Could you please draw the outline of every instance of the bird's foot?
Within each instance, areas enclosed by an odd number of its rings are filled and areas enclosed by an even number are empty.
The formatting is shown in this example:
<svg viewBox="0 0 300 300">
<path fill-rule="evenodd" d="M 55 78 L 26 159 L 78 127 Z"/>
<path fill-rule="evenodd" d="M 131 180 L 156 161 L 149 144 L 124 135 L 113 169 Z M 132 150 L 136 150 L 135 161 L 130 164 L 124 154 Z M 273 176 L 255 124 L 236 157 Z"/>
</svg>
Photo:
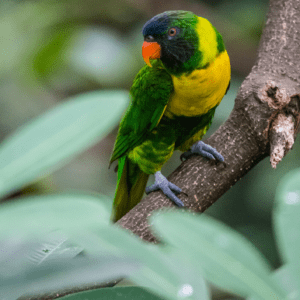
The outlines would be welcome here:
<svg viewBox="0 0 300 300">
<path fill-rule="evenodd" d="M 186 159 L 193 155 L 194 154 L 198 154 L 209 159 L 213 160 L 217 160 L 221 162 L 224 162 L 224 157 L 214 148 L 209 145 L 208 145 L 201 141 L 198 141 L 193 145 L 189 151 L 183 153 L 180 157 L 181 160 Z"/>
<path fill-rule="evenodd" d="M 153 191 L 160 190 L 178 206 L 183 207 L 184 206 L 183 202 L 173 193 L 181 193 L 182 189 L 178 187 L 174 184 L 168 181 L 166 177 L 162 175 L 160 171 L 159 171 L 155 173 L 155 183 L 148 187 L 147 186 L 145 191 L 147 195 L 148 194 Z"/>
</svg>

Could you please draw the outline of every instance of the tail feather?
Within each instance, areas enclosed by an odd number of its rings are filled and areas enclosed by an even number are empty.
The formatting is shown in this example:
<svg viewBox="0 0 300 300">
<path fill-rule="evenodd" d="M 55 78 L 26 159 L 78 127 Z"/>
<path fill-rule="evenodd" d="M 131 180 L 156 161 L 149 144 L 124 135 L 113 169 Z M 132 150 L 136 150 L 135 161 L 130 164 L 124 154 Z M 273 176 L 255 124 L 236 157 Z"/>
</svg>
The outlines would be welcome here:
<svg viewBox="0 0 300 300">
<path fill-rule="evenodd" d="M 118 179 L 116 191 L 113 204 L 113 221 L 116 222 L 121 218 L 136 205 L 140 202 L 143 196 L 149 176 L 149 175 L 140 170 L 137 164 L 135 164 L 128 159 L 127 156 L 119 158 L 118 167 Z"/>
</svg>

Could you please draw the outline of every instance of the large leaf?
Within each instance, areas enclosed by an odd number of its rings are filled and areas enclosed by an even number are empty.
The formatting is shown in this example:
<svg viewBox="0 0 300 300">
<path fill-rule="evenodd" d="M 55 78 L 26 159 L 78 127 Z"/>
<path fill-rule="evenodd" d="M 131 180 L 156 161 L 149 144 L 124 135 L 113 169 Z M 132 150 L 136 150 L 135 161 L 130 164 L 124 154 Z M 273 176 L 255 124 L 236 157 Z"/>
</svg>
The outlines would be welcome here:
<svg viewBox="0 0 300 300">
<path fill-rule="evenodd" d="M 164 300 L 164 298 L 161 298 L 151 293 L 145 289 L 140 287 L 133 287 L 123 287 L 105 288 L 94 290 L 87 291 L 79 293 L 69 295 L 62 298 L 64 300 L 99 300 L 97 299 L 106 300 L 121 300 L 125 299 L 132 300 Z"/>
<path fill-rule="evenodd" d="M 300 217 L 299 219 L 300 211 L 300 169 L 295 169 L 287 174 L 281 181 L 276 191 L 274 215 L 275 232 L 280 253 L 285 263 L 289 265 L 292 276 L 297 279 L 298 289 L 300 291 L 300 261 L 299 257 L 300 249 Z"/>
<path fill-rule="evenodd" d="M 1 300 L 14 299 L 24 294 L 58 290 L 64 288 L 87 284 L 104 282 L 130 275 L 140 265 L 137 261 L 125 256 L 118 248 L 112 251 L 99 243 L 97 236 L 91 230 L 97 230 L 102 227 L 105 232 L 109 225 L 109 210 L 104 201 L 109 202 L 104 196 L 100 197 L 88 194 L 79 193 L 75 195 L 65 194 L 30 197 L 17 201 L 3 204 L 0 211 L 0 290 Z"/>
<path fill-rule="evenodd" d="M 48 234 L 39 241 L 38 243 L 36 242 L 32 245 L 31 250 L 27 255 L 27 260 L 31 262 L 36 265 L 44 264 L 46 262 L 55 260 L 59 259 L 64 260 L 72 259 L 78 255 L 83 253 L 84 248 L 75 245 L 71 243 L 67 235 L 60 231 L 53 231 Z"/>
<path fill-rule="evenodd" d="M 272 277 L 280 286 L 285 292 L 285 296 L 286 295 L 284 299 L 295 300 L 299 299 L 300 294 L 299 290 L 297 286 L 297 278 L 293 277 L 290 270 L 291 270 L 291 266 L 286 264 L 277 269 L 272 273 Z M 254 296 L 252 296 L 247 298 L 247 300 L 257 300 L 258 298 Z"/>
<path fill-rule="evenodd" d="M 291 270 L 291 266 L 289 265 L 283 265 L 273 273 L 272 277 L 275 279 L 286 292 L 287 297 L 286 298 L 291 300 L 295 300 L 300 298 L 300 292 L 299 288 L 297 284 L 298 278 L 292 276 Z"/>
<path fill-rule="evenodd" d="M 151 251 L 151 247 L 149 246 L 151 253 L 147 255 L 143 261 L 143 267 L 136 273 L 131 275 L 130 278 L 138 284 L 147 287 L 160 295 L 165 295 L 165 298 L 170 299 L 176 299 L 180 298 L 191 299 L 206 300 L 210 299 L 209 291 L 203 276 L 202 270 L 198 268 L 194 268 L 193 262 L 184 256 L 185 255 L 182 251 L 178 251 L 170 247 L 158 248 L 156 245 Z"/>
<path fill-rule="evenodd" d="M 220 223 L 205 215 L 197 216 L 184 212 L 169 212 L 164 214 L 158 213 L 153 220 L 155 227 L 161 235 L 164 240 L 182 250 L 185 255 L 193 259 L 195 268 L 203 267 L 205 277 L 213 283 L 224 289 L 243 296 L 247 296 L 254 294 L 260 299 L 264 300 L 269 299 L 281 299 L 283 292 L 270 277 L 270 268 L 265 260 L 253 245 L 239 234 Z"/>
<path fill-rule="evenodd" d="M 65 229 L 70 229 L 70 232 L 75 231 L 79 228 L 86 228 L 89 226 L 99 226 L 99 224 L 108 224 L 110 217 L 110 211 L 107 203 L 111 203 L 110 199 L 102 195 L 83 193 L 72 194 L 64 193 L 39 196 L 24 197 L 16 201 L 12 201 L 1 205 L 0 216 L 0 238 L 4 236 L 21 236 L 35 234 L 43 234 L 48 233 L 54 230 Z"/>
<path fill-rule="evenodd" d="M 204 300 L 209 299 L 209 293 L 203 278 L 201 269 L 193 267 L 193 262 L 186 258 L 184 253 L 180 252 L 173 248 L 159 245 L 154 245 L 146 244 L 136 237 L 123 230 L 111 227 L 107 228 L 101 227 L 96 232 L 99 242 L 103 248 L 110 252 L 116 251 L 120 251 L 125 254 L 137 259 L 142 265 L 138 272 L 131 275 L 130 279 L 140 285 L 146 287 L 155 293 L 161 296 L 165 299 L 177 299 L 179 298 Z"/>
<path fill-rule="evenodd" d="M 148 245 L 120 228 L 109 226 L 109 211 L 103 203 L 93 195 L 63 195 L 59 194 L 39 197 L 32 197 L 11 203 L 3 204 L 0 213 L 0 240 L 2 244 L 3 253 L 0 257 L 0 263 L 2 267 L 0 273 L 0 295 L 10 295 L 9 291 L 14 285 L 14 293 L 34 292 L 58 289 L 67 286 L 88 283 L 91 279 L 98 282 L 131 274 L 137 283 L 147 287 L 155 293 L 163 295 L 165 299 L 175 299 L 179 296 L 189 299 L 208 300 L 208 294 L 206 286 L 203 280 L 201 270 L 192 268 L 192 263 L 184 258 L 183 254 L 170 248 L 158 246 Z M 67 236 L 53 233 L 53 230 L 60 230 L 67 233 Z M 93 262 L 86 260 L 82 261 L 80 252 L 84 253 L 83 258 L 93 257 Z M 142 265 L 136 277 L 132 272 L 136 267 Z M 89 273 L 87 265 L 93 265 Z M 98 259 L 101 268 L 96 268 Z M 15 240 L 10 240 L 12 235 Z M 70 236 L 71 240 L 66 239 Z"/>
<path fill-rule="evenodd" d="M 128 93 L 124 91 L 100 91 L 86 93 L 75 97 L 59 105 L 53 109 L 22 127 L 10 137 L 4 141 L 0 148 L 0 197 L 12 191 L 20 188 L 40 176 L 53 170 L 59 166 L 65 164 L 77 154 L 91 146 L 105 136 L 117 123 L 128 102 Z"/>
<path fill-rule="evenodd" d="M 83 255 L 77 255 L 81 249 L 85 253 L 98 259 L 104 263 L 108 253 L 119 262 L 118 258 L 129 257 L 122 262 L 128 266 L 128 272 L 137 283 L 147 287 L 154 292 L 164 296 L 164 299 L 175 299 L 179 296 L 189 299 L 208 299 L 208 292 L 200 269 L 193 268 L 192 262 L 184 257 L 183 253 L 169 247 L 164 247 L 145 244 L 140 239 L 117 227 L 109 226 L 109 210 L 96 196 L 81 194 L 76 195 L 61 194 L 38 197 L 32 197 L 11 203 L 3 204 L 0 213 L 0 238 L 3 242 L 4 255 L 0 256 L 0 261 L 3 286 L 1 291 L 6 293 L 14 286 L 14 292 L 28 291 L 27 286 L 33 291 L 53 290 L 58 279 L 60 284 L 55 289 L 71 284 L 71 279 L 75 277 L 75 285 L 92 279 L 96 280 L 96 273 L 101 273 L 99 279 L 116 276 L 124 276 L 124 270 L 116 265 L 110 265 L 111 272 L 106 271 L 109 265 L 103 265 L 103 270 L 91 269 L 91 276 L 85 268 L 85 261 L 78 267 L 75 262 Z M 66 237 L 53 234 L 52 230 L 63 230 L 72 241 L 66 240 Z M 143 266 L 135 277 L 132 273 L 133 268 L 139 265 Z M 49 282 L 44 282 L 47 274 Z M 45 266 L 52 266 L 45 270 Z M 112 259 L 106 263 L 111 264 Z M 70 269 L 70 265 L 75 267 Z M 13 236 L 14 240 L 9 239 Z M 82 266 L 83 271 L 79 270 Z"/>
<path fill-rule="evenodd" d="M 139 268 L 139 264 L 134 260 L 128 257 L 123 257 L 111 254 L 101 251 L 97 254 L 89 254 L 88 250 L 81 254 L 76 255 L 69 253 L 71 255 L 57 255 L 51 259 L 47 259 L 37 264 L 27 258 L 34 251 L 34 247 L 40 244 L 40 240 L 34 238 L 12 243 L 0 243 L 1 250 L 11 254 L 12 255 L 6 255 L 8 259 L 3 263 L 1 263 L 0 280 L 0 288 L 1 300 L 14 300 L 23 295 L 35 295 L 38 293 L 42 293 L 58 291 L 62 289 L 95 284 L 95 282 L 98 284 L 129 276 Z M 76 247 L 76 243 L 72 240 L 68 241 Z M 89 231 L 85 231 L 85 235 L 90 235 Z M 102 250 L 99 244 L 99 250 Z"/>
</svg>

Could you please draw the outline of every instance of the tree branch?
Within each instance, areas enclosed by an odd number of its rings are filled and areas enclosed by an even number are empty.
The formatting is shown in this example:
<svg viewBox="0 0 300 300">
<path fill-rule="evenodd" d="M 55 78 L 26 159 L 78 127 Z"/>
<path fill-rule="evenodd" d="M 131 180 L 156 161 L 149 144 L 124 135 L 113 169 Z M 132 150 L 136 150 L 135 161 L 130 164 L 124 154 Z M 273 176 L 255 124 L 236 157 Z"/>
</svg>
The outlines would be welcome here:
<svg viewBox="0 0 300 300">
<path fill-rule="evenodd" d="M 195 212 L 203 212 L 259 162 L 267 156 L 270 156 L 271 164 L 274 168 L 283 157 L 291 148 L 297 133 L 300 119 L 299 107 L 300 103 L 300 0 L 270 0 L 269 10 L 261 40 L 257 60 L 250 73 L 243 83 L 235 100 L 235 106 L 229 118 L 206 142 L 217 149 L 225 157 L 226 167 L 222 164 L 213 164 L 204 158 L 197 156 L 192 157 L 183 163 L 170 175 L 168 179 L 183 189 L 188 195 L 180 194 L 179 196 L 187 208 Z M 154 210 L 175 205 L 159 191 L 152 193 L 146 197 L 117 223 L 121 226 L 132 231 L 143 239 L 150 242 L 158 242 L 150 230 L 150 226 L 147 219 Z"/>
</svg>

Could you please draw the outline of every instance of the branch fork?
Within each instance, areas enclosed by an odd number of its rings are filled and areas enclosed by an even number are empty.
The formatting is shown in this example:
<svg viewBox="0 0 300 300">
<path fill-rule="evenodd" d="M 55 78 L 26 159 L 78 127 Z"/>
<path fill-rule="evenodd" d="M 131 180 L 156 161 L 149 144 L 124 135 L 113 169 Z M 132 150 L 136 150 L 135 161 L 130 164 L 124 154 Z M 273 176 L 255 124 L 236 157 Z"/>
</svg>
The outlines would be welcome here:
<svg viewBox="0 0 300 300">
<path fill-rule="evenodd" d="M 300 119 L 299 106 L 300 94 L 289 96 L 285 88 L 281 88 L 273 81 L 269 80 L 260 91 L 259 97 L 261 101 L 267 103 L 270 109 L 273 110 L 272 114 L 268 121 L 268 125 L 263 134 L 270 144 L 270 160 L 271 166 L 275 169 L 278 164 L 293 146 L 298 129 Z"/>
</svg>

